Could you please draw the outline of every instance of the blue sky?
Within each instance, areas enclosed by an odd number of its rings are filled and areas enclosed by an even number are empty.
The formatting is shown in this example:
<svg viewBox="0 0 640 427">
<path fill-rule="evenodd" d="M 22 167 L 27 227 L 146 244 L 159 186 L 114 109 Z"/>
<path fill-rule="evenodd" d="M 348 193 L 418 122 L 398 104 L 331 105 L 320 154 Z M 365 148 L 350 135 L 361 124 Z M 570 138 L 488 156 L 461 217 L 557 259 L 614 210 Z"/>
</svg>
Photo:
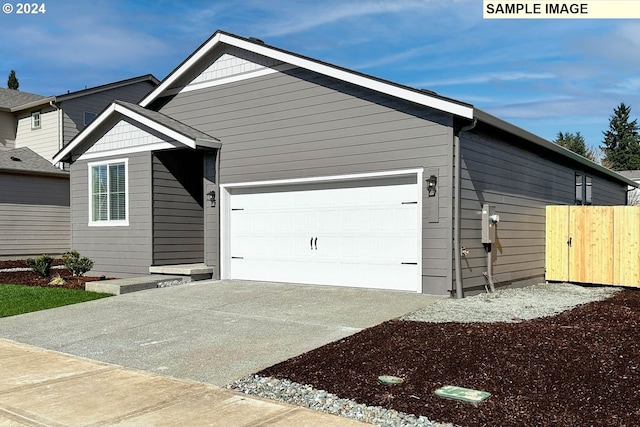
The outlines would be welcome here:
<svg viewBox="0 0 640 427">
<path fill-rule="evenodd" d="M 44 0 L 46 13 L 35 15 L 0 14 L 0 84 L 6 88 L 6 77 L 11 69 L 16 70 L 21 90 L 44 95 L 56 95 L 149 73 L 161 80 L 218 29 L 248 37 L 257 37 L 271 45 L 331 63 L 414 87 L 430 89 L 442 95 L 466 102 L 552 141 L 558 132 L 582 132 L 590 146 L 599 146 L 614 108 L 621 102 L 631 105 L 634 119 L 640 115 L 640 20 L 483 20 L 481 0 L 394 0 L 379 1 L 357 0 L 211 0 L 207 1 L 95 0 Z"/>
</svg>

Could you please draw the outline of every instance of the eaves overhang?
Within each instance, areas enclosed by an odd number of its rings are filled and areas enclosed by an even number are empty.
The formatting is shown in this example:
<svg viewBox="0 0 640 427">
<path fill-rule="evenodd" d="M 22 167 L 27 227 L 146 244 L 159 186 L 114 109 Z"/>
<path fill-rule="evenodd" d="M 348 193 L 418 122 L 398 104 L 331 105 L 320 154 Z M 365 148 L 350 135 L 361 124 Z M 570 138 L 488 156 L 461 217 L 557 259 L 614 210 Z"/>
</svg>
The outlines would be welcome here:
<svg viewBox="0 0 640 427">
<path fill-rule="evenodd" d="M 13 107 L 7 110 L 12 113 L 16 112 L 34 108 L 40 106 L 48 105 L 51 102 L 55 102 L 56 97 L 48 97 L 34 101 L 24 104 Z"/>
<path fill-rule="evenodd" d="M 300 55 L 268 45 L 258 40 L 244 38 L 221 31 L 217 31 L 212 37 L 203 44 L 161 82 L 159 86 L 155 89 L 140 102 L 141 106 L 146 107 L 170 89 L 183 76 L 205 56 L 218 46 L 222 44 L 237 47 L 253 53 L 267 57 L 308 70 L 362 87 L 452 114 L 461 117 L 471 119 L 473 115 L 473 106 L 468 104 L 417 89 L 395 83 Z"/>
<path fill-rule="evenodd" d="M 543 148 L 580 164 L 589 169 L 595 170 L 614 179 L 634 187 L 639 187 L 640 184 L 588 159 L 554 143 L 512 124 L 496 117 L 475 107 L 474 110 L 474 117 L 479 121 L 523 139 Z"/>
</svg>

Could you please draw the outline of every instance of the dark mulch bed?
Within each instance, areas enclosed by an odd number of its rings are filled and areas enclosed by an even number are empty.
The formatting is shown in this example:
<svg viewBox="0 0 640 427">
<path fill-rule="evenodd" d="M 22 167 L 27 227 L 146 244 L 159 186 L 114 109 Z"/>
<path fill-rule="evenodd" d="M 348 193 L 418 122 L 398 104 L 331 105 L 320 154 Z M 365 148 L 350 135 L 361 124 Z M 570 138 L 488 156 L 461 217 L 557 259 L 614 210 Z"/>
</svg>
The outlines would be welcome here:
<svg viewBox="0 0 640 427">
<path fill-rule="evenodd" d="M 389 321 L 261 371 L 259 375 L 290 379 L 366 404 L 380 406 L 427 417 L 433 421 L 454 423 L 463 426 L 640 426 L 640 291 L 625 290 L 605 301 L 586 304 L 556 316 L 512 324 L 506 323 L 439 324 L 408 321 Z M 477 406 L 436 397 L 433 392 L 443 385 L 456 385 L 490 392 L 493 396 Z M 404 384 L 391 386 L 378 383 L 378 375 L 395 375 L 404 378 Z"/>
<path fill-rule="evenodd" d="M 52 287 L 85 290 L 85 282 L 101 280 L 101 277 L 85 276 L 72 276 L 71 272 L 65 268 L 59 269 L 50 269 L 49 277 L 45 278 L 32 271 L 26 271 L 8 272 L 0 271 L 0 283 L 7 284 L 12 284 L 30 286 Z M 0 261 L 0 269 L 17 268 L 27 268 L 26 260 L 11 260 L 9 261 Z M 63 285 L 51 285 L 50 281 L 59 275 L 67 282 Z M 63 265 L 62 259 L 55 259 L 52 266 L 59 266 Z"/>
</svg>

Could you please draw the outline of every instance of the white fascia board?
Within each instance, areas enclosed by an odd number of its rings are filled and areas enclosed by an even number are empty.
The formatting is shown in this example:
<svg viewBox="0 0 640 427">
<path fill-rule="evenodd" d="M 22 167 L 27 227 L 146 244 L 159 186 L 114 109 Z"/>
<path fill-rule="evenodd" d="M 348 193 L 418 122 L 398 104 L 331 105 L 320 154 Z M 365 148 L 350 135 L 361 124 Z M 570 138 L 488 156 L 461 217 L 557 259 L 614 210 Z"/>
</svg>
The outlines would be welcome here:
<svg viewBox="0 0 640 427">
<path fill-rule="evenodd" d="M 473 106 L 463 105 L 410 90 L 331 66 L 274 49 L 265 45 L 261 45 L 241 39 L 222 33 L 218 33 L 207 42 L 159 86 L 138 104 L 145 107 L 163 93 L 173 83 L 178 79 L 191 67 L 219 43 L 223 43 L 287 63 L 363 87 L 443 111 L 469 119 L 473 119 Z"/>
<path fill-rule="evenodd" d="M 157 131 L 164 135 L 193 149 L 196 148 L 195 140 L 180 133 L 166 127 L 121 105 L 116 104 L 115 110 L 139 123 Z"/>
<path fill-rule="evenodd" d="M 116 103 L 112 103 L 112 104 L 90 123 L 75 139 L 56 155 L 54 157 L 52 161 L 54 165 L 61 161 L 65 157 L 76 147 L 82 143 L 86 138 L 89 135 L 98 127 L 107 120 L 107 119 L 115 110 Z"/>
<path fill-rule="evenodd" d="M 171 75 L 169 76 L 140 102 L 139 105 L 146 108 L 150 103 L 163 93 L 166 89 L 178 79 L 205 55 L 211 51 L 220 41 L 221 33 L 218 33 L 202 46 L 185 62 Z"/>
<path fill-rule="evenodd" d="M 473 107 L 462 105 L 403 88 L 330 66 L 283 52 L 277 50 L 223 34 L 221 34 L 220 41 L 227 44 L 284 62 L 363 87 L 423 105 L 470 119 L 473 119 Z"/>
</svg>

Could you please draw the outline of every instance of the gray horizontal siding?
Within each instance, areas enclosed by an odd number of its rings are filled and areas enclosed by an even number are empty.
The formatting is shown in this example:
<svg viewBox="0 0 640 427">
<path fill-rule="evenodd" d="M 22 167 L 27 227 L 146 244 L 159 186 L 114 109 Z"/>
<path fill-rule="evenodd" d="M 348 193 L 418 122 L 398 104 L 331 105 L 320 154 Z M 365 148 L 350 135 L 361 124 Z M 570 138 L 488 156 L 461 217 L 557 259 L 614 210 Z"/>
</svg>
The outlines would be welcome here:
<svg viewBox="0 0 640 427">
<path fill-rule="evenodd" d="M 76 161 L 71 167 L 72 215 L 72 248 L 94 260 L 94 267 L 91 273 L 97 275 L 104 274 L 111 277 L 125 277 L 148 274 L 148 268 L 152 264 L 151 235 L 151 160 L 149 152 L 112 157 L 103 160 L 128 157 L 129 201 L 129 226 L 119 226 L 89 227 L 88 172 L 87 161 Z"/>
<path fill-rule="evenodd" d="M 0 248 L 0 259 L 20 259 L 47 254 L 57 257 L 70 249 L 70 229 L 69 206 L 10 204 L 0 203 Z"/>
<path fill-rule="evenodd" d="M 436 209 L 437 222 L 424 222 L 424 240 L 449 250 L 423 252 L 424 291 L 446 294 L 449 285 L 443 285 L 451 276 L 451 230 L 450 199 L 451 181 L 449 175 L 451 168 L 452 117 L 413 104 L 300 69 L 289 71 L 176 95 L 163 106 L 161 112 L 222 140 L 220 183 L 233 183 L 384 171 L 415 168 L 435 168 L 439 173 L 438 201 L 442 209 Z M 435 203 L 424 195 L 425 218 L 429 204 Z"/>
<path fill-rule="evenodd" d="M 204 262 L 204 217 L 202 201 L 202 159 L 201 154 L 187 151 L 158 152 L 152 156 L 153 170 L 153 265 L 166 265 Z"/>
<path fill-rule="evenodd" d="M 482 274 L 487 271 L 487 254 L 481 242 L 481 212 L 483 203 L 493 203 L 500 218 L 497 228 L 497 241 L 493 246 L 493 265 L 494 281 L 502 283 L 537 281 L 544 280 L 545 252 L 545 206 L 552 204 L 573 204 L 575 200 L 575 172 L 581 169 L 576 165 L 556 163 L 543 153 L 528 149 L 516 139 L 510 145 L 489 134 L 474 131 L 462 134 L 462 186 L 461 190 L 462 216 L 461 243 L 470 252 L 462 260 L 464 289 L 477 289 L 483 287 L 486 281 Z M 624 204 L 624 187 L 599 176 L 593 176 L 593 204 Z"/>
<path fill-rule="evenodd" d="M 60 255 L 70 249 L 70 218 L 69 179 L 65 177 L 59 178 L 23 175 L 0 174 L 0 259 L 23 259 L 27 257 L 45 254 Z"/>
<path fill-rule="evenodd" d="M 119 100 L 134 103 L 138 102 L 154 87 L 150 82 L 145 81 L 101 92 L 67 100 L 61 103 L 61 107 L 63 111 L 63 143 L 65 145 L 85 127 L 84 122 L 84 111 L 98 114 L 115 100 Z"/>
</svg>

